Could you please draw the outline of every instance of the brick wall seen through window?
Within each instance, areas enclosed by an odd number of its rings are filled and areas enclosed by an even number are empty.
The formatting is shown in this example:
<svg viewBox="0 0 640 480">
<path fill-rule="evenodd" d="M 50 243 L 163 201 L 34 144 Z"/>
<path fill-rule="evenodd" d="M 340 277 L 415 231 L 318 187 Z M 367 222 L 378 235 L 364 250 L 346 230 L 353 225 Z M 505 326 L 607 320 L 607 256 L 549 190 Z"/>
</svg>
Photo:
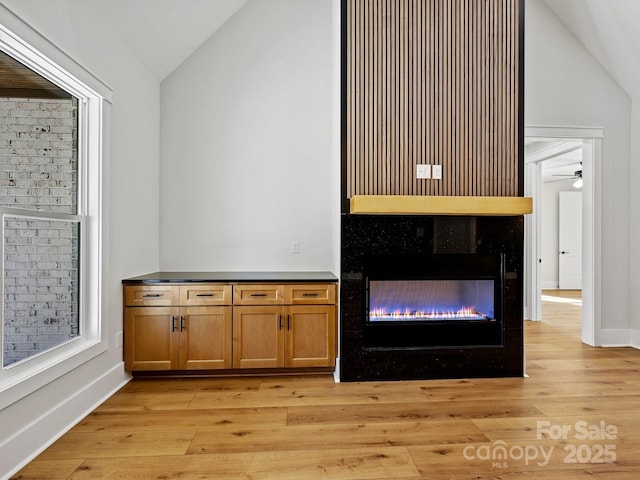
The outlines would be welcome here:
<svg viewBox="0 0 640 480">
<path fill-rule="evenodd" d="M 79 222 L 56 218 L 29 218 L 29 211 L 76 215 L 77 211 L 78 153 L 78 104 L 75 98 L 55 99 L 0 98 L 0 206 L 28 211 L 18 214 L 9 210 L 4 216 L 3 255 L 3 366 L 9 365 L 61 344 L 79 335 Z"/>
</svg>

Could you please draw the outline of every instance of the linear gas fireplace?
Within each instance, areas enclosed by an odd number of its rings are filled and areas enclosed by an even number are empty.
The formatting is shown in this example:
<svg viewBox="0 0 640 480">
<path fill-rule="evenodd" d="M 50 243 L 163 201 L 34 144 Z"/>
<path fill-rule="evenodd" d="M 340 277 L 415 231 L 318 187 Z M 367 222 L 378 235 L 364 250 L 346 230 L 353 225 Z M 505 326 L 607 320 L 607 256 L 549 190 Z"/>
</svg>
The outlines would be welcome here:
<svg viewBox="0 0 640 480">
<path fill-rule="evenodd" d="M 368 299 L 369 297 L 367 318 L 370 323 L 394 322 L 391 325 L 398 325 L 402 323 L 413 324 L 422 322 L 469 321 L 495 321 L 493 297 L 494 280 L 369 280 Z"/>
<path fill-rule="evenodd" d="M 447 254 L 431 254 L 427 255 L 375 255 L 365 257 L 364 348 L 385 349 L 410 348 L 437 348 L 503 346 L 504 326 L 502 317 L 503 261 L 501 255 Z"/>
<path fill-rule="evenodd" d="M 341 379 L 345 380 L 519 376 L 523 373 L 521 254 L 523 226 L 522 217 L 460 217 L 373 215 L 344 215 L 341 293 Z"/>
</svg>

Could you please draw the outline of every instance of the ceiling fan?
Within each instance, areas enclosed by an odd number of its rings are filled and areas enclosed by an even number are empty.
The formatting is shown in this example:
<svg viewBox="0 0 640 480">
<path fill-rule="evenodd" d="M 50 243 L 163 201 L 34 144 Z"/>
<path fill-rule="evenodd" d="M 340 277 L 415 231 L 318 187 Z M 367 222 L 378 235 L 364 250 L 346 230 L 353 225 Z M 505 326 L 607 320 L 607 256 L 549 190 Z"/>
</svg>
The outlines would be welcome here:
<svg viewBox="0 0 640 480">
<path fill-rule="evenodd" d="M 556 177 L 566 177 L 561 179 L 555 180 L 553 181 L 560 181 L 568 179 L 581 179 L 582 177 L 582 170 L 583 169 L 575 170 L 573 174 L 554 174 L 551 176 Z"/>
<path fill-rule="evenodd" d="M 582 187 L 583 185 L 582 173 L 582 169 L 578 169 L 572 174 L 556 174 L 551 176 L 558 177 L 566 177 L 564 178 L 550 181 L 549 183 L 573 179 L 576 179 L 572 186 L 578 189 Z"/>
<path fill-rule="evenodd" d="M 553 174 L 552 177 L 563 177 L 565 178 L 560 178 L 556 180 L 551 180 L 549 183 L 575 179 L 575 182 L 573 183 L 573 187 L 578 189 L 582 187 L 583 183 L 582 174 L 583 173 L 582 168 L 582 162 L 580 162 L 580 168 L 574 171 L 573 174 Z"/>
</svg>

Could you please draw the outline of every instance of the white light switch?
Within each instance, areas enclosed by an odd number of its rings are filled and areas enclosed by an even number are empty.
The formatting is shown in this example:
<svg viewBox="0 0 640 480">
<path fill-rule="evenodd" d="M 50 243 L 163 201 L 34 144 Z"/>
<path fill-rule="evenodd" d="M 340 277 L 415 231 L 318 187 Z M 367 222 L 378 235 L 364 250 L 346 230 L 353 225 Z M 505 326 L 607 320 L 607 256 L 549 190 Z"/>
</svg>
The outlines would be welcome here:
<svg viewBox="0 0 640 480">
<path fill-rule="evenodd" d="M 442 166 L 440 165 L 433 165 L 432 168 L 432 178 L 435 179 L 442 179 Z"/>
<path fill-rule="evenodd" d="M 431 165 L 427 164 L 418 164 L 417 167 L 416 173 L 416 177 L 419 179 L 427 179 L 431 178 Z"/>
<path fill-rule="evenodd" d="M 299 241 L 297 240 L 292 240 L 291 243 L 290 248 L 290 252 L 293 253 L 299 253 Z"/>
</svg>

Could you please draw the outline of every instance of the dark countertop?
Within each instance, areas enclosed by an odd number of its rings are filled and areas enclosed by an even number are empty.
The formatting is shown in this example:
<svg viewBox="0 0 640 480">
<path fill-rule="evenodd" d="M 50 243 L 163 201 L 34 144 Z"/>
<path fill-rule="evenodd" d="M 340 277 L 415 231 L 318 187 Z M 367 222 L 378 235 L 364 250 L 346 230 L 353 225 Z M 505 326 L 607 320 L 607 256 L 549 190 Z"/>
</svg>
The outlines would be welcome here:
<svg viewBox="0 0 640 480">
<path fill-rule="evenodd" d="M 122 284 L 145 284 L 168 283 L 207 282 L 325 282 L 337 282 L 338 278 L 331 272 L 325 271 L 311 271 L 313 272 L 299 271 L 292 272 L 280 271 L 240 272 L 235 271 L 227 272 L 175 272 L 161 271 L 129 278 L 122 280 Z"/>
</svg>

